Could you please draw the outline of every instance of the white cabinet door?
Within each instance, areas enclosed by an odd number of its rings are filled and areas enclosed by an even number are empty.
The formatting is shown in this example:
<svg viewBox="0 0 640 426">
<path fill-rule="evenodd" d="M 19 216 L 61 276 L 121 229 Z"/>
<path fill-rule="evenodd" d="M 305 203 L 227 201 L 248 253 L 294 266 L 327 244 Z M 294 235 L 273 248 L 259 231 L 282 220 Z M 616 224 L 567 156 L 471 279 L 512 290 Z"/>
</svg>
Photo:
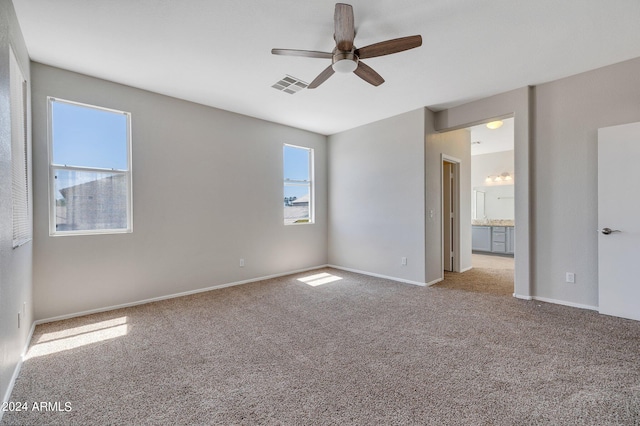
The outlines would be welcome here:
<svg viewBox="0 0 640 426">
<path fill-rule="evenodd" d="M 640 123 L 598 129 L 598 269 L 599 311 L 604 314 L 612 315 L 631 319 L 640 320 L 640 169 Z"/>
</svg>

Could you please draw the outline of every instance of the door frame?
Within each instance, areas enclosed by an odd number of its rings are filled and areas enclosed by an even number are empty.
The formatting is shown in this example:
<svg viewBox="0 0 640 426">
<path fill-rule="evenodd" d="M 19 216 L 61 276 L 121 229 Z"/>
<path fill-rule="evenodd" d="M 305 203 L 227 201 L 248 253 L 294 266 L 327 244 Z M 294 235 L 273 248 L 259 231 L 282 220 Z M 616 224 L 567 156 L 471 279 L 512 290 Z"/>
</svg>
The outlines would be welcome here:
<svg viewBox="0 0 640 426">
<path fill-rule="evenodd" d="M 529 241 L 529 220 L 518 220 L 524 213 L 528 216 L 529 203 L 522 200 L 528 200 L 530 195 L 528 187 L 529 177 L 529 171 L 528 162 L 522 163 L 521 156 L 529 160 L 528 149 L 523 148 L 523 144 L 529 145 L 529 139 L 523 139 L 518 136 L 518 119 L 514 113 L 508 113 L 461 124 L 453 127 L 439 129 L 435 132 L 444 133 L 464 129 L 480 124 L 485 124 L 492 121 L 513 118 L 514 122 L 513 148 L 514 152 L 514 173 L 518 178 L 514 185 L 514 196 L 516 223 L 514 230 L 514 236 L 520 236 L 515 239 L 514 250 L 514 266 L 513 297 L 526 300 L 532 300 L 530 274 L 532 262 L 530 249 L 525 246 Z M 441 249 L 441 273 L 444 280 L 444 250 Z M 443 247 L 443 228 L 440 232 L 440 247 Z M 443 199 L 441 183 L 440 188 L 440 203 Z M 523 264 L 519 265 L 518 258 L 524 259 Z M 442 153 L 440 164 L 447 155 Z M 442 180 L 442 166 L 440 166 L 440 175 Z M 518 293 L 518 287 L 525 290 Z M 521 241 L 526 240 L 524 245 Z M 466 270 L 456 272 L 466 272 Z"/>
<path fill-rule="evenodd" d="M 514 297 L 531 301 L 534 297 L 533 280 L 535 261 L 535 250 L 533 230 L 535 224 L 534 217 L 534 184 L 531 163 L 533 158 L 536 98 L 536 86 L 527 86 L 510 91 L 438 111 L 433 113 L 433 126 L 427 129 L 427 138 L 448 131 L 466 128 L 498 119 L 514 117 L 514 134 L 515 168 L 517 175 L 514 183 L 515 189 L 515 274 Z M 434 196 L 431 204 L 427 205 L 428 210 L 434 208 L 437 201 Z M 432 167 L 436 167 L 436 158 L 428 158 Z M 428 271 L 427 278 L 433 281 L 434 274 Z M 427 241 L 432 236 L 426 235 Z"/>
<path fill-rule="evenodd" d="M 440 170 L 440 194 L 441 218 L 440 222 L 441 228 L 441 270 L 444 275 L 444 187 L 443 175 L 444 173 L 444 162 L 452 164 L 453 180 L 453 204 L 454 224 L 452 228 L 453 236 L 453 246 L 452 248 L 454 259 L 452 267 L 452 272 L 461 272 L 460 263 L 460 219 L 460 172 L 461 160 L 455 157 L 441 153 Z"/>
</svg>

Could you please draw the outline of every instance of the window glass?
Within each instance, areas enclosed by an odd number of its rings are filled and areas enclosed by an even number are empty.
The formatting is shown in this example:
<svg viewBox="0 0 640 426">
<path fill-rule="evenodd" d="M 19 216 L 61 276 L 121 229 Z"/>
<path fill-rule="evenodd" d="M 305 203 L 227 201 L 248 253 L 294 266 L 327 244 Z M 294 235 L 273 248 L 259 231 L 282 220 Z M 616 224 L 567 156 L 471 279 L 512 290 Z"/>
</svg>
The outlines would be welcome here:
<svg viewBox="0 0 640 426">
<path fill-rule="evenodd" d="M 52 115 L 53 163 L 59 165 L 125 170 L 127 169 L 127 116 L 122 113 L 63 102 L 55 101 L 52 105 Z"/>
<path fill-rule="evenodd" d="M 97 233 L 132 232 L 131 208 L 130 137 L 130 114 L 124 112 L 116 111 L 50 98 L 50 148 L 52 163 L 50 164 L 51 200 L 50 226 L 52 235 L 61 235 Z"/>
<path fill-rule="evenodd" d="M 309 159 L 310 153 L 310 149 L 291 146 L 286 144 L 284 147 L 284 175 L 285 179 L 296 180 L 303 180 L 310 181 L 310 163 Z"/>
<path fill-rule="evenodd" d="M 313 150 L 309 148 L 299 147 L 288 145 L 284 145 L 284 168 L 283 172 L 284 176 L 284 225 L 308 223 L 313 223 L 313 154 Z"/>
<path fill-rule="evenodd" d="M 59 169 L 54 174 L 56 201 L 56 231 L 67 231 L 117 229 L 127 229 L 127 188 L 126 175 L 113 173 L 70 170 Z"/>
</svg>

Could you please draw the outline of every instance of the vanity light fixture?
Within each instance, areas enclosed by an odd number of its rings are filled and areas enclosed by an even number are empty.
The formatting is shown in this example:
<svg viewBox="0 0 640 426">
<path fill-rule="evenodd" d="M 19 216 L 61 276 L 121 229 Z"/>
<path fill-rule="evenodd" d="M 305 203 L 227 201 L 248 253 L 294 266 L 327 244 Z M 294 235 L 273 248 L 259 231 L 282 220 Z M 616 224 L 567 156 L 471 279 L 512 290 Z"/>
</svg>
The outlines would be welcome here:
<svg viewBox="0 0 640 426">
<path fill-rule="evenodd" d="M 494 130 L 500 128 L 503 124 L 504 123 L 500 120 L 496 120 L 498 121 L 493 121 L 486 124 L 487 128 Z"/>
<path fill-rule="evenodd" d="M 507 172 L 503 172 L 503 173 L 496 175 L 490 175 L 486 177 L 485 181 L 487 184 L 498 183 L 503 182 L 512 183 L 514 178 L 513 178 L 512 174 L 511 174 Z"/>
</svg>

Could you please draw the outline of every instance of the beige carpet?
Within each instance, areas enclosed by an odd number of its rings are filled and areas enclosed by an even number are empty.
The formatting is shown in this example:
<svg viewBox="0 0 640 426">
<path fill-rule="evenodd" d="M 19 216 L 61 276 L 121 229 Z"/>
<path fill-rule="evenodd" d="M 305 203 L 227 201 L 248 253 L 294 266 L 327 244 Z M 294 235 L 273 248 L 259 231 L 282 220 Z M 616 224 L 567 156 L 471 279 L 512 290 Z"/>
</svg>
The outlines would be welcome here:
<svg viewBox="0 0 640 426">
<path fill-rule="evenodd" d="M 255 425 L 369 425 L 380 424 L 403 425 L 578 425 L 638 424 L 640 420 L 640 323 L 600 315 L 595 312 L 493 295 L 433 287 L 420 287 L 328 269 L 39 326 L 10 400 L 27 403 L 28 411 L 5 413 L 1 424 L 22 425 L 56 424 L 95 425 Z M 34 411 L 32 403 L 48 402 L 51 410 Z M 297 280 L 324 272 L 322 276 Z"/>
<path fill-rule="evenodd" d="M 511 257 L 504 257 L 492 255 L 472 254 L 472 269 L 463 273 L 457 273 L 445 272 L 444 280 L 436 285 L 439 287 L 467 291 L 471 292 L 492 294 L 506 296 L 512 296 L 514 292 L 514 259 Z"/>
<path fill-rule="evenodd" d="M 494 255 L 472 253 L 472 264 L 473 268 L 500 269 L 514 271 L 514 257 Z"/>
</svg>

